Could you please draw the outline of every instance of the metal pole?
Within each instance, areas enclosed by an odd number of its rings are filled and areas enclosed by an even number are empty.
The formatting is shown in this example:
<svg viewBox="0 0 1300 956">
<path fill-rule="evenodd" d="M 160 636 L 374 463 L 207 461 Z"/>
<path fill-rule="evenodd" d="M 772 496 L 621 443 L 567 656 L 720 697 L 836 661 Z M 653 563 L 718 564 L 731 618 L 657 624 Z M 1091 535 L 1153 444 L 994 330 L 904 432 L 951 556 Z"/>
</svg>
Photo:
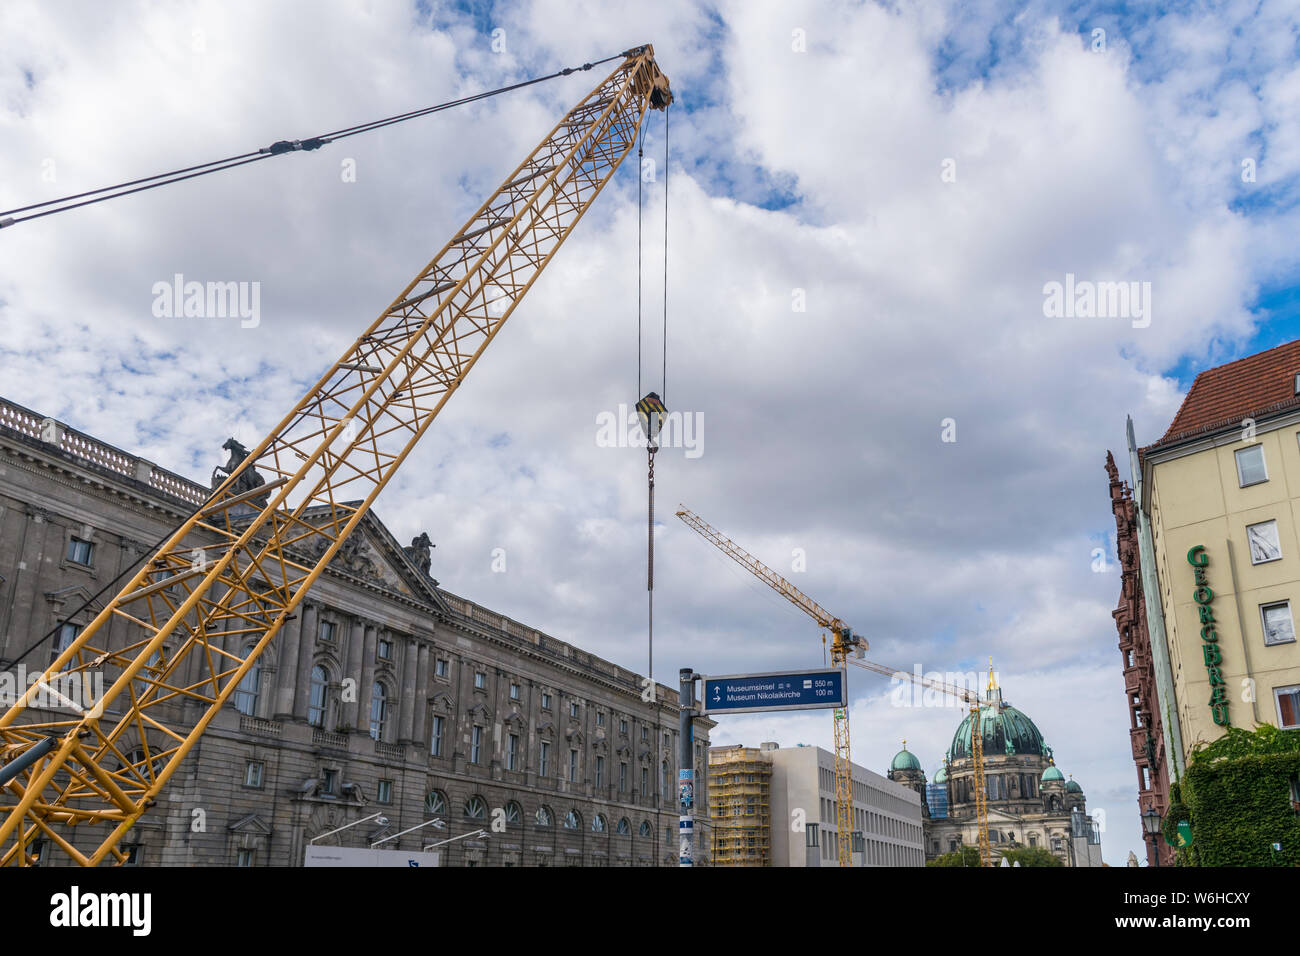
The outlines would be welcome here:
<svg viewBox="0 0 1300 956">
<path fill-rule="evenodd" d="M 0 786 L 7 783 L 28 767 L 35 763 L 58 745 L 59 741 L 57 737 L 50 736 L 45 738 L 31 747 L 24 753 L 16 759 L 0 768 Z"/>
<path fill-rule="evenodd" d="M 682 668 L 679 673 L 680 684 L 679 697 L 679 732 L 680 748 L 679 771 L 679 867 L 692 867 L 694 863 L 694 773 L 693 752 L 694 684 L 696 676 L 691 668 Z"/>
</svg>

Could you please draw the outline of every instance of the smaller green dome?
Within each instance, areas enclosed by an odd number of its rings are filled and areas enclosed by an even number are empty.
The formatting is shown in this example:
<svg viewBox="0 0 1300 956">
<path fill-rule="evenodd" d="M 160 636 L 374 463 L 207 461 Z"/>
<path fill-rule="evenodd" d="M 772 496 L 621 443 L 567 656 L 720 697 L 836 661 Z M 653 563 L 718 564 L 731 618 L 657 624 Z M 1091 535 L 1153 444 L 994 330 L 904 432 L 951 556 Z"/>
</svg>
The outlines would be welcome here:
<svg viewBox="0 0 1300 956">
<path fill-rule="evenodd" d="M 1077 782 L 1072 779 L 1066 784 L 1066 791 L 1074 793 L 1082 793 L 1082 788 Z"/>
<path fill-rule="evenodd" d="M 937 784 L 944 784 L 948 781 L 947 767 L 943 766 L 936 772 L 933 783 Z"/>
<path fill-rule="evenodd" d="M 919 761 L 916 756 L 904 748 L 904 749 L 895 755 L 892 761 L 890 769 L 897 771 L 919 771 L 922 769 Z"/>
<path fill-rule="evenodd" d="M 1052 765 L 1047 768 L 1042 775 L 1041 782 L 1045 783 L 1050 782 L 1060 782 L 1064 780 L 1064 776 L 1056 766 Z"/>
</svg>

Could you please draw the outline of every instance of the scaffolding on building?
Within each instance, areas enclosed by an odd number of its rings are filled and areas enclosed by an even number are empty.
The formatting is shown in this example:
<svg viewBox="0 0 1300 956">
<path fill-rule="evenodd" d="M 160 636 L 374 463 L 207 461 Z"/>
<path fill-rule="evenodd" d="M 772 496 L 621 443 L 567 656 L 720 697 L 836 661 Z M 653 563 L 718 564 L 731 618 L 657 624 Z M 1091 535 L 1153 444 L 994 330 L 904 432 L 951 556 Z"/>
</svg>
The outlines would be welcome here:
<svg viewBox="0 0 1300 956">
<path fill-rule="evenodd" d="M 734 746 L 709 750 L 709 805 L 713 823 L 713 863 L 717 866 L 772 866 L 770 795 L 772 766 L 759 749 Z"/>
</svg>

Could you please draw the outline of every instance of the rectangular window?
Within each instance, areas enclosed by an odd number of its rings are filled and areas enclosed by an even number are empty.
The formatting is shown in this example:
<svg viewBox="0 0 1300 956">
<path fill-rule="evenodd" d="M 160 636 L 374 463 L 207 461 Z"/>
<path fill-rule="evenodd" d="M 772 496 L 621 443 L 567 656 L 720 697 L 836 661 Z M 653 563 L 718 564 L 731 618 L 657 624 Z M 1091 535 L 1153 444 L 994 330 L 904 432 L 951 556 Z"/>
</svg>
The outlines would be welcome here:
<svg viewBox="0 0 1300 956">
<path fill-rule="evenodd" d="M 548 773 L 549 761 L 549 752 L 550 746 L 549 742 L 541 741 L 539 749 L 539 776 L 546 777 Z"/>
<path fill-rule="evenodd" d="M 1258 564 L 1280 559 L 1281 555 L 1279 534 L 1276 519 L 1247 526 L 1246 531 L 1252 564 Z"/>
<path fill-rule="evenodd" d="M 318 630 L 318 641 L 333 644 L 336 639 L 336 623 L 329 621 L 321 621 Z"/>
<path fill-rule="evenodd" d="M 626 792 L 627 788 L 627 772 L 628 766 L 626 762 L 620 762 L 619 783 L 619 787 L 618 788 L 620 792 Z"/>
<path fill-rule="evenodd" d="M 518 753 L 519 737 L 516 733 L 508 735 L 507 758 L 507 769 L 513 771 L 518 770 Z"/>
<path fill-rule="evenodd" d="M 626 736 L 628 732 L 628 723 L 626 719 L 620 719 L 619 724 L 619 734 Z"/>
<path fill-rule="evenodd" d="M 236 867 L 252 867 L 254 864 L 254 850 L 250 849 L 238 849 L 237 856 Z"/>
<path fill-rule="evenodd" d="M 482 728 L 475 725 L 472 729 L 471 762 L 475 764 L 480 763 L 481 755 L 482 733 Z"/>
<path fill-rule="evenodd" d="M 1151 779 L 1150 768 L 1146 766 L 1141 767 L 1142 773 L 1142 781 L 1143 779 L 1142 789 L 1146 791 L 1151 789 Z"/>
<path fill-rule="evenodd" d="M 67 560 L 80 565 L 91 566 L 94 547 L 92 543 L 73 536 L 69 541 L 67 553 Z"/>
<path fill-rule="evenodd" d="M 571 718 L 577 718 L 579 714 L 579 706 L 577 702 L 571 702 L 569 708 L 569 714 Z"/>
<path fill-rule="evenodd" d="M 377 643 L 377 659 L 387 661 L 392 660 L 392 645 L 391 641 L 384 639 L 380 639 Z"/>
<path fill-rule="evenodd" d="M 246 770 L 244 786 L 251 788 L 261 788 L 263 779 L 264 766 L 263 762 L 249 761 L 246 765 Z"/>
<path fill-rule="evenodd" d="M 392 800 L 392 781 L 387 779 L 382 779 L 378 781 L 377 792 L 377 802 L 383 804 L 391 804 Z"/>
<path fill-rule="evenodd" d="M 597 711 L 596 716 L 596 722 L 597 726 L 604 726 L 605 720 L 605 715 L 603 711 Z"/>
<path fill-rule="evenodd" d="M 1284 601 L 1261 605 L 1260 609 L 1263 627 L 1264 641 L 1265 645 L 1273 645 L 1295 642 L 1295 637 L 1293 621 L 1289 601 Z"/>
<path fill-rule="evenodd" d="M 648 768 L 643 767 L 641 770 L 641 783 L 640 792 L 643 796 L 648 795 L 649 790 L 648 785 Z"/>
<path fill-rule="evenodd" d="M 1236 464 L 1240 488 L 1268 481 L 1268 477 L 1264 457 L 1263 446 L 1258 444 L 1235 451 Z"/>
<path fill-rule="evenodd" d="M 434 756 L 443 756 L 444 723 L 444 717 L 435 715 L 432 719 L 431 740 L 431 754 Z"/>
<path fill-rule="evenodd" d="M 480 672 L 475 672 L 474 681 L 474 685 L 475 689 L 486 689 L 486 676 L 485 672 L 478 671 Z"/>
<path fill-rule="evenodd" d="M 323 794 L 334 795 L 338 794 L 338 771 L 334 769 L 324 769 L 322 777 L 322 784 L 321 789 Z"/>
<path fill-rule="evenodd" d="M 447 678 L 449 673 L 449 661 L 441 658 L 436 660 L 436 668 L 435 673 L 438 678 Z"/>
<path fill-rule="evenodd" d="M 595 761 L 595 786 L 598 788 L 603 786 L 603 779 L 604 757 L 597 754 Z"/>
<path fill-rule="evenodd" d="M 1300 685 L 1274 689 L 1274 691 L 1279 719 L 1279 729 L 1288 729 L 1300 727 Z"/>
<path fill-rule="evenodd" d="M 520 697 L 520 685 L 516 683 L 510 683 L 510 699 L 518 701 Z"/>
<path fill-rule="evenodd" d="M 72 643 L 83 627 L 69 623 L 63 623 L 60 628 L 57 642 L 51 650 L 50 664 L 52 664 Z M 75 661 L 66 666 L 75 665 Z"/>
<path fill-rule="evenodd" d="M 571 748 L 569 756 L 569 761 L 568 780 L 571 782 L 577 782 L 578 762 L 578 750 Z"/>
<path fill-rule="evenodd" d="M 541 695 L 541 706 L 543 710 L 551 710 L 551 694 L 547 692 L 543 692 Z"/>
</svg>

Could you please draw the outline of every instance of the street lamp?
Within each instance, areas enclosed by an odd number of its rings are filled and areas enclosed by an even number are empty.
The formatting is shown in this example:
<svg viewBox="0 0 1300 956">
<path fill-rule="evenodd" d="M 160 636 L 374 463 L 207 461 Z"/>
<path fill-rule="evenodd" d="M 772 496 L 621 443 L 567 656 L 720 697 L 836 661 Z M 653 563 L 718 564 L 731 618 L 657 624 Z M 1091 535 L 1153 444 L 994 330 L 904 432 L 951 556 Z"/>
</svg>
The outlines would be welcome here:
<svg viewBox="0 0 1300 956">
<path fill-rule="evenodd" d="M 388 819 L 381 813 L 375 813 L 335 829 L 319 835 L 309 840 L 308 845 L 314 845 L 316 841 L 350 828 L 373 819 L 378 819 L 380 827 L 388 825 Z"/>
<path fill-rule="evenodd" d="M 1153 866 L 1159 867 L 1159 849 L 1157 837 L 1161 830 L 1161 816 L 1153 807 L 1149 807 L 1141 816 L 1145 835 L 1151 838 L 1154 855 L 1154 861 Z"/>
</svg>

